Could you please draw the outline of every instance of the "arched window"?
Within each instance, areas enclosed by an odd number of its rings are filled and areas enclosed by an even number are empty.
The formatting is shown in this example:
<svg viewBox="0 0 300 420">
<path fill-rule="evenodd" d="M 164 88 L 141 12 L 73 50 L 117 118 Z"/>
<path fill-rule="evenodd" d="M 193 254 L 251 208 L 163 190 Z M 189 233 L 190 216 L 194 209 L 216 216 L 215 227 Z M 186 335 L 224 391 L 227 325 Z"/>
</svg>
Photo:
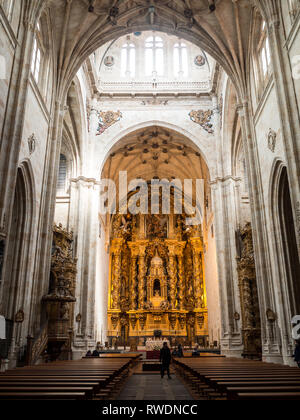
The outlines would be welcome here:
<svg viewBox="0 0 300 420">
<path fill-rule="evenodd" d="M 39 24 L 37 24 L 36 34 L 35 36 L 33 48 L 33 52 L 31 66 L 31 71 L 34 78 L 37 84 L 39 84 L 41 80 L 42 61 L 42 60 L 44 53 L 44 49 L 42 37 L 41 29 Z"/>
<path fill-rule="evenodd" d="M 180 41 L 174 45 L 173 57 L 174 61 L 174 74 L 175 76 L 186 77 L 188 76 L 188 62 L 187 45 Z"/>
<path fill-rule="evenodd" d="M 267 28 L 266 22 L 262 20 L 261 16 L 257 14 L 257 21 L 256 32 L 255 30 L 256 35 L 253 40 L 253 54 L 254 72 L 255 80 L 257 91 L 257 97 L 259 101 L 270 79 L 272 72 L 271 54 L 270 49 L 270 45 L 268 37 Z"/>
<path fill-rule="evenodd" d="M 41 51 L 36 38 L 34 40 L 33 54 L 32 58 L 31 71 L 33 75 L 35 80 L 38 84 L 39 81 L 39 77 L 41 64 Z"/>
<path fill-rule="evenodd" d="M 122 76 L 126 76 L 135 77 L 136 65 L 136 54 L 135 45 L 130 42 L 125 43 L 122 48 L 121 59 L 121 72 Z"/>
<path fill-rule="evenodd" d="M 155 75 L 162 76 L 164 73 L 164 58 L 163 41 L 161 37 L 154 35 L 147 38 L 145 44 L 145 70 L 146 76 L 150 76 Z"/>
<path fill-rule="evenodd" d="M 261 74 L 263 81 L 267 78 L 270 72 L 271 64 L 271 58 L 269 40 L 267 34 L 266 23 L 262 21 L 262 29 L 260 41 L 258 45 L 258 55 L 260 63 L 261 70 Z"/>
<path fill-rule="evenodd" d="M 67 171 L 67 159 L 65 155 L 61 154 L 60 156 L 59 175 L 58 173 L 57 189 L 58 193 L 65 193 L 66 191 Z"/>
</svg>

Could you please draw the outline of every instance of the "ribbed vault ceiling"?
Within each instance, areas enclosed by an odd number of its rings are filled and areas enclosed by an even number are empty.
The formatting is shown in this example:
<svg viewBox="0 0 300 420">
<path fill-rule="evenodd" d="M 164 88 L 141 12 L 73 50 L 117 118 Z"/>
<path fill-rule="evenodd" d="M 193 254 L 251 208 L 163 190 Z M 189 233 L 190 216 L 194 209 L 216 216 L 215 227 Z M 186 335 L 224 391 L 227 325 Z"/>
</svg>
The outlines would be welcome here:
<svg viewBox="0 0 300 420">
<path fill-rule="evenodd" d="M 125 34 L 140 30 L 158 30 L 177 35 L 193 42 L 217 60 L 227 72 L 232 79 L 241 98 L 246 95 L 247 72 L 247 64 L 253 0 L 214 0 L 216 9 L 212 11 L 209 7 L 212 0 L 65 0 L 37 0 L 33 5 L 46 5 L 50 8 L 51 20 L 55 37 L 55 49 L 58 53 L 57 60 L 57 83 L 58 93 L 63 99 L 77 71 L 86 58 L 102 45 Z M 261 3 L 272 3 L 271 0 L 265 0 Z M 260 2 L 255 1 L 259 6 Z"/>
<path fill-rule="evenodd" d="M 160 179 L 167 179 L 171 180 L 177 178 L 182 180 L 187 179 L 205 179 L 207 183 L 209 180 L 208 168 L 204 160 L 199 151 L 192 141 L 180 134 L 172 130 L 155 126 L 145 128 L 126 135 L 112 150 L 103 169 L 102 178 L 113 179 L 117 185 L 119 171 L 127 171 L 129 179 L 141 178 L 148 181 L 156 177 Z"/>
</svg>

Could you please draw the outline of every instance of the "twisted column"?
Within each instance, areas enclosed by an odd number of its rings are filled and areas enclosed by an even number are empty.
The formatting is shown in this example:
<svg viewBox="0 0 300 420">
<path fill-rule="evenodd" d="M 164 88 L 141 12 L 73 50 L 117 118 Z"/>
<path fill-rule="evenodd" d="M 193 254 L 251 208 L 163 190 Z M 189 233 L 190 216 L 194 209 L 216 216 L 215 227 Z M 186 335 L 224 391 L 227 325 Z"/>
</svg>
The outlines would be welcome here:
<svg viewBox="0 0 300 420">
<path fill-rule="evenodd" d="M 112 272 L 111 303 L 112 309 L 120 309 L 120 300 L 121 278 L 121 256 L 122 247 L 124 240 L 122 239 L 114 239 L 112 243 L 112 256 L 113 254 L 112 263 Z"/>
<path fill-rule="evenodd" d="M 137 296 L 138 298 L 137 289 L 137 262 L 139 251 L 137 245 L 133 243 L 129 243 L 129 245 L 131 252 L 130 273 L 130 310 L 136 310 L 137 308 Z"/>
<path fill-rule="evenodd" d="M 168 245 L 169 255 L 169 264 L 168 269 L 170 281 L 170 287 L 169 291 L 170 297 L 170 309 L 175 309 L 176 305 L 176 301 L 177 281 L 177 275 L 176 270 L 177 266 L 176 255 L 176 247 L 177 243 L 178 242 L 169 240 L 170 241 L 166 241 L 167 247 Z"/>
<path fill-rule="evenodd" d="M 142 241 L 138 241 L 139 263 L 138 268 L 139 266 L 138 281 L 138 309 L 142 310 L 143 308 L 144 310 L 145 286 L 145 280 L 146 270 L 145 257 L 147 242 Z"/>
<path fill-rule="evenodd" d="M 178 276 L 179 280 L 178 285 L 178 309 L 184 309 L 185 286 L 184 268 L 183 253 L 185 247 L 185 243 L 180 243 L 178 246 L 177 252 L 178 260 Z"/>
<path fill-rule="evenodd" d="M 192 238 L 191 241 L 193 252 L 193 267 L 194 283 L 195 305 L 196 309 L 204 308 L 205 304 L 204 294 L 205 292 L 204 288 L 203 269 L 203 265 L 202 256 L 203 246 L 201 238 Z"/>
</svg>

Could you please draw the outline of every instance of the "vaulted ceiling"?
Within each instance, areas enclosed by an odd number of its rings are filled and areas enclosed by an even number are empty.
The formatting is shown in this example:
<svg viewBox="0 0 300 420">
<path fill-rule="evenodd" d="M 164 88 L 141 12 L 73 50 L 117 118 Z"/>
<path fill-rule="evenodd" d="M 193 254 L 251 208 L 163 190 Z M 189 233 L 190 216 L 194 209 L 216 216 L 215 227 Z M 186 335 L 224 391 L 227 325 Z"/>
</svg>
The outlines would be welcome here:
<svg viewBox="0 0 300 420">
<path fill-rule="evenodd" d="M 102 178 L 113 179 L 118 186 L 118 181 L 119 171 L 127 171 L 128 175 L 128 180 L 139 178 L 149 181 L 156 177 L 160 179 L 167 179 L 171 180 L 177 178 L 182 180 L 187 179 L 205 179 L 207 183 L 209 180 L 209 173 L 208 168 L 204 160 L 194 144 L 187 138 L 175 131 L 160 127 L 153 126 L 145 129 L 141 129 L 127 135 L 113 148 L 109 157 L 103 169 Z"/>
<path fill-rule="evenodd" d="M 110 40 L 131 32 L 141 30 L 155 30 L 177 35 L 193 42 L 202 48 L 218 61 L 231 78 L 241 99 L 246 95 L 247 73 L 247 62 L 252 10 L 252 4 L 256 3 L 260 7 L 259 0 L 36 0 L 32 7 L 39 11 L 38 6 L 47 6 L 50 11 L 57 54 L 57 96 L 64 100 L 69 87 L 77 71 L 86 58 L 99 47 Z M 278 0 L 264 0 L 264 8 L 271 10 Z"/>
</svg>

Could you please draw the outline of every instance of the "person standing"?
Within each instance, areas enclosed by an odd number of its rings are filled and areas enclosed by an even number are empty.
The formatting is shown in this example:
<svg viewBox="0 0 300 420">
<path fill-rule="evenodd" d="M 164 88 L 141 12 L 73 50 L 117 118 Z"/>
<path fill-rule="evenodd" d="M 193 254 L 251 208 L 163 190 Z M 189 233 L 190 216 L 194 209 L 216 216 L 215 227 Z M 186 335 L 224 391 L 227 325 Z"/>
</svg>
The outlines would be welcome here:
<svg viewBox="0 0 300 420">
<path fill-rule="evenodd" d="M 299 369 L 300 367 L 300 342 L 299 339 L 296 343 L 296 346 L 294 352 L 294 359 L 298 365 Z"/>
<path fill-rule="evenodd" d="M 163 347 L 160 351 L 160 362 L 162 363 L 161 368 L 161 378 L 165 377 L 164 376 L 165 371 L 167 371 L 168 377 L 170 379 L 172 379 L 170 373 L 171 353 L 167 343 L 165 342 L 164 341 Z"/>
<path fill-rule="evenodd" d="M 178 345 L 177 354 L 179 358 L 184 357 L 183 350 L 181 344 Z"/>
</svg>

